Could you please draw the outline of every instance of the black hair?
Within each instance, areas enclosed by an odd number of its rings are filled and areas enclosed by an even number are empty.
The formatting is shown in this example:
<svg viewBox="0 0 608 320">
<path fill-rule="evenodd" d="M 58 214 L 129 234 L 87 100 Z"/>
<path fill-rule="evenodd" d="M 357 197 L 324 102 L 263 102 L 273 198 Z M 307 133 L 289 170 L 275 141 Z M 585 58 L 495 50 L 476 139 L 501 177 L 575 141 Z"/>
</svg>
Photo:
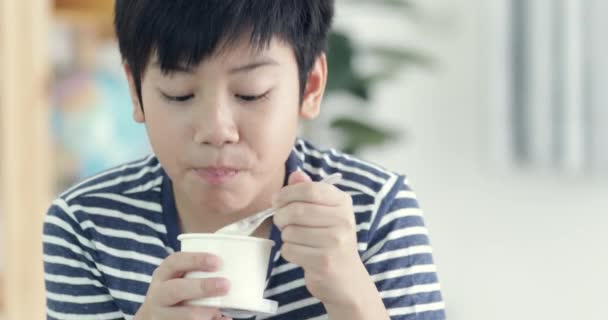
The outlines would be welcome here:
<svg viewBox="0 0 608 320">
<path fill-rule="evenodd" d="M 152 55 L 156 55 L 162 72 L 167 73 L 178 70 L 185 66 L 190 67 L 195 66 L 209 56 L 225 50 L 241 36 L 249 34 L 252 47 L 257 50 L 267 48 L 274 36 L 289 44 L 293 48 L 298 67 L 300 86 L 300 101 L 303 96 L 307 77 L 317 57 L 326 51 L 328 33 L 333 19 L 334 11 L 334 0 L 116 0 L 114 22 L 122 59 L 126 62 L 132 73 L 139 101 L 143 105 L 141 89 L 141 82 Z"/>
</svg>

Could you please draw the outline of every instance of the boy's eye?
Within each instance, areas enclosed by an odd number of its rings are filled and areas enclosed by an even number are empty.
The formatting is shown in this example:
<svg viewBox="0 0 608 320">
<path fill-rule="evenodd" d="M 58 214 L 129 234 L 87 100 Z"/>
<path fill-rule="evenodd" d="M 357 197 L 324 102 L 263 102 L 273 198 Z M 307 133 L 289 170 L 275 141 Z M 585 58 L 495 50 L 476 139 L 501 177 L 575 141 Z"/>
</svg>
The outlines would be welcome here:
<svg viewBox="0 0 608 320">
<path fill-rule="evenodd" d="M 169 101 L 172 102 L 185 102 L 193 98 L 194 96 L 193 94 L 180 96 L 174 96 L 168 95 L 163 93 L 164 98 Z"/>
<path fill-rule="evenodd" d="M 257 95 L 242 95 L 236 94 L 235 97 L 245 102 L 253 102 L 262 99 L 266 97 L 268 93 L 263 93 L 265 94 Z"/>
</svg>

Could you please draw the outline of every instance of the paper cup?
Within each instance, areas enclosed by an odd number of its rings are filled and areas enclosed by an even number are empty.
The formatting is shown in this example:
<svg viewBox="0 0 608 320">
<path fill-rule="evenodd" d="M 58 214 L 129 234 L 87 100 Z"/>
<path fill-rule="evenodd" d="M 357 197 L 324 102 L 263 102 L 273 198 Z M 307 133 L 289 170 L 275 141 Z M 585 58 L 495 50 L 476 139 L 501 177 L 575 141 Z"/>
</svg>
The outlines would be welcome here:
<svg viewBox="0 0 608 320">
<path fill-rule="evenodd" d="M 198 299 L 189 301 L 188 304 L 202 306 L 219 308 L 228 317 L 245 317 L 271 315 L 275 314 L 277 309 L 277 302 L 263 298 L 266 282 L 268 264 L 274 241 L 255 237 L 207 233 L 180 234 L 177 239 L 181 241 L 181 252 L 201 252 L 214 254 L 221 258 L 223 264 L 221 270 L 216 272 L 191 272 L 186 274 L 184 278 L 199 278 L 220 277 L 227 278 L 231 283 L 231 289 L 226 296 Z"/>
</svg>

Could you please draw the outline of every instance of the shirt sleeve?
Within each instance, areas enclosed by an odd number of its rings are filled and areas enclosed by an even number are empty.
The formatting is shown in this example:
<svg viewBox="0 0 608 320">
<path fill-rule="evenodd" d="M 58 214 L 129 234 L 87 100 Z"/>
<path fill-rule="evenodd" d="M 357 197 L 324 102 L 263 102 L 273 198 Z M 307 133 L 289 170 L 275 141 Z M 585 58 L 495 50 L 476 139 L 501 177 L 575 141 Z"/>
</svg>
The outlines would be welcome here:
<svg viewBox="0 0 608 320">
<path fill-rule="evenodd" d="M 58 199 L 53 202 L 45 217 L 43 231 L 44 274 L 45 278 L 47 313 L 47 319 L 76 319 L 80 320 L 91 319 L 125 319 L 111 296 L 108 288 L 104 285 L 103 276 L 96 266 L 94 258 L 95 254 L 94 244 L 78 222 L 65 201 Z"/>
<path fill-rule="evenodd" d="M 396 182 L 383 200 L 377 213 L 372 222 L 368 245 L 362 257 L 364 263 L 379 291 L 392 320 L 442 320 L 446 318 L 435 265 L 433 261 L 432 252 L 427 229 L 424 224 L 423 215 L 414 194 L 408 185 L 404 176 L 398 176 Z"/>
</svg>

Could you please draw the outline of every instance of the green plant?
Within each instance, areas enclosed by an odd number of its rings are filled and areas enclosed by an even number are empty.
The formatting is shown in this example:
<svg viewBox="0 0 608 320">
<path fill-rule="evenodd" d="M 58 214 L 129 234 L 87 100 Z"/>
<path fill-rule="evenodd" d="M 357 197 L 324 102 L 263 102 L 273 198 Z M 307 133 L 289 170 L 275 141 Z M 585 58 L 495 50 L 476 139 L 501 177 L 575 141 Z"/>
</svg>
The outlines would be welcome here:
<svg viewBox="0 0 608 320">
<path fill-rule="evenodd" d="M 406 49 L 389 46 L 356 46 L 347 32 L 333 30 L 329 37 L 329 49 L 327 54 L 328 60 L 329 76 L 327 86 L 327 95 L 338 92 L 345 92 L 362 101 L 362 105 L 369 105 L 369 93 L 371 86 L 378 82 L 391 78 L 404 66 L 410 64 L 426 67 L 433 66 L 433 59 L 416 49 Z M 344 152 L 355 154 L 365 147 L 373 145 L 378 145 L 399 137 L 402 133 L 394 129 L 384 128 L 351 116 L 340 116 L 330 120 L 330 129 L 338 132 L 344 139 L 344 145 L 340 147 Z M 350 0 L 354 3 L 372 3 L 385 6 L 391 6 L 391 9 L 402 10 L 404 14 L 413 17 L 417 9 L 410 1 L 396 0 Z M 354 59 L 359 55 L 366 55 L 383 62 L 380 66 L 365 75 L 353 68 Z"/>
</svg>

